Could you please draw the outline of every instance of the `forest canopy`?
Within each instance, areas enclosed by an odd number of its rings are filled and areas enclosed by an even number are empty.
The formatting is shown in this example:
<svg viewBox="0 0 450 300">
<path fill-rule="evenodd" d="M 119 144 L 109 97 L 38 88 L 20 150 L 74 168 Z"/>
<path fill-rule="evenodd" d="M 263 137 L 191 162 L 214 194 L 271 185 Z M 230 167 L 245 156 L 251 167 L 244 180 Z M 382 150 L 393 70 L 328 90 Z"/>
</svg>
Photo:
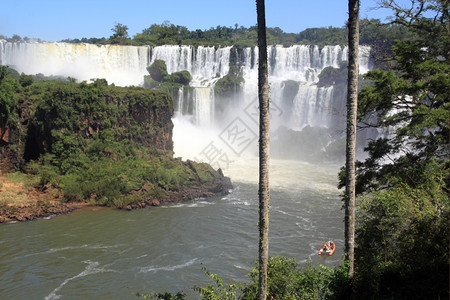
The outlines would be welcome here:
<svg viewBox="0 0 450 300">
<path fill-rule="evenodd" d="M 218 26 L 203 30 L 199 29 L 191 30 L 184 26 L 172 24 L 168 20 L 160 24 L 153 24 L 131 37 L 128 35 L 128 26 L 120 23 L 115 24 L 111 30 L 113 34 L 109 37 L 99 37 L 67 39 L 60 41 L 71 43 L 109 44 L 132 45 L 148 45 L 152 46 L 163 45 L 180 45 L 227 46 L 234 45 L 238 47 L 243 47 L 256 46 L 257 42 L 257 30 L 256 26 L 246 27 L 235 24 L 235 27 Z M 286 46 L 297 44 L 332 45 L 347 45 L 347 30 L 346 26 L 338 27 L 330 27 L 313 28 L 309 28 L 297 33 L 290 33 L 284 32 L 280 27 L 267 28 L 267 40 L 269 45 L 280 44 Z M 376 19 L 361 19 L 361 44 L 387 43 L 392 46 L 393 40 L 406 38 L 411 35 L 397 24 L 382 24 L 380 20 Z M 21 38 L 17 34 L 10 38 L 0 35 L 0 39 L 4 39 L 12 42 L 29 41 L 28 37 Z"/>
</svg>

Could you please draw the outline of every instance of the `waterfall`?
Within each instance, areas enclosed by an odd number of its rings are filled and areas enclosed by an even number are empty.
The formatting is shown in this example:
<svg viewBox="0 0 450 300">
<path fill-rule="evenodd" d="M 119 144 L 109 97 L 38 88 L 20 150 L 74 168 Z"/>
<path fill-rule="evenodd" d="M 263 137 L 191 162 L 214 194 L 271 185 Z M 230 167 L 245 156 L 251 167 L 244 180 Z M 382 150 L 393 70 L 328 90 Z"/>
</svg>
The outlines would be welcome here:
<svg viewBox="0 0 450 300">
<path fill-rule="evenodd" d="M 321 59 L 321 67 L 322 69 L 329 66 L 336 68 L 339 68 L 339 64 L 342 60 L 343 48 L 342 50 L 341 46 L 337 45 L 338 46 L 325 46 L 322 50 L 320 55 Z"/>
<path fill-rule="evenodd" d="M 118 85 L 142 85 L 143 76 L 148 74 L 146 67 L 158 59 L 164 60 L 170 73 L 186 70 L 191 72 L 193 92 L 184 92 L 181 88 L 175 96 L 175 110 L 180 114 L 190 114 L 198 125 L 213 125 L 215 116 L 214 85 L 219 79 L 228 74 L 232 47 L 220 47 L 167 45 L 154 47 L 57 43 L 29 43 L 0 41 L 0 64 L 13 66 L 19 73 L 32 74 L 41 73 L 48 76 L 71 76 L 80 81 L 96 78 L 105 78 L 108 82 Z M 334 87 L 317 87 L 320 72 L 327 67 L 338 68 L 348 57 L 348 48 L 337 45 L 322 46 L 298 45 L 287 47 L 276 45 L 268 47 L 269 75 L 272 107 L 279 107 L 282 120 L 279 123 L 295 129 L 300 129 L 306 126 L 332 127 L 342 123 L 342 103 L 337 103 L 334 96 Z M 242 93 L 239 98 L 242 108 L 257 100 L 258 47 L 249 47 L 240 50 L 237 62 L 241 68 L 244 80 L 242 87 Z M 369 71 L 370 46 L 360 46 L 360 74 Z"/>
<path fill-rule="evenodd" d="M 370 47 L 360 47 L 359 51 L 359 72 L 360 74 L 364 74 L 368 72 L 371 68 L 370 63 Z M 345 54 L 348 54 L 348 50 L 347 48 L 347 53 Z M 345 57 L 345 60 L 347 60 L 347 57 Z"/>
<path fill-rule="evenodd" d="M 217 50 L 213 47 L 198 46 L 196 49 L 192 46 L 186 46 L 167 45 L 163 46 L 153 47 L 149 65 L 151 64 L 156 60 L 164 60 L 167 66 L 168 73 L 171 73 L 186 70 L 190 72 L 193 78 L 191 85 L 194 86 L 210 86 L 218 79 L 228 74 L 229 68 L 229 62 L 231 47 L 218 48 Z"/>
<path fill-rule="evenodd" d="M 186 70 L 192 73 L 192 64 L 193 48 L 194 47 L 190 46 L 163 45 L 165 46 L 157 46 L 152 49 L 151 58 L 149 64 L 150 65 L 156 60 L 161 60 L 165 61 L 167 68 L 169 74 L 180 71 Z"/>
<path fill-rule="evenodd" d="M 295 99 L 294 106 L 294 113 L 295 117 L 292 122 L 293 128 L 299 130 L 306 126 L 331 127 L 334 115 L 332 114 L 336 111 L 333 107 L 332 98 L 333 100 L 333 87 L 319 88 L 314 85 L 312 86 L 305 85 L 300 86 L 299 91 Z"/>
<path fill-rule="evenodd" d="M 289 117 L 289 127 L 300 129 L 306 126 L 317 126 L 329 128 L 337 126 L 345 126 L 345 115 L 342 111 L 345 107 L 345 103 L 339 102 L 333 102 L 334 87 L 317 87 L 320 72 L 327 67 L 338 68 L 342 62 L 348 59 L 348 47 L 334 46 L 325 46 L 320 50 L 318 46 L 298 45 L 289 47 L 277 46 L 268 46 L 269 75 L 271 98 L 271 102 L 281 108 L 285 107 L 285 94 L 286 82 L 291 81 L 299 83 L 298 91 L 292 98 L 292 111 L 283 111 L 284 115 Z M 243 74 L 245 82 L 243 88 L 245 101 L 250 102 L 257 100 L 257 70 L 258 48 L 246 48 L 243 52 Z M 369 70 L 370 46 L 360 46 L 359 53 L 360 73 L 363 74 Z M 284 126 L 286 122 L 281 122 Z M 338 99 L 344 101 L 346 99 Z"/>
<path fill-rule="evenodd" d="M 129 85 L 140 85 L 143 81 L 143 76 L 147 74 L 146 68 L 148 65 L 148 55 L 149 47 L 145 46 L 127 46 L 82 44 L 58 43 L 13 43 L 4 41 L 0 41 L 0 63 L 3 65 L 8 65 L 15 69 L 20 73 L 31 74 L 36 74 L 41 73 L 47 76 L 52 76 L 73 77 L 80 81 L 96 78 L 105 78 L 109 83 L 113 83 L 124 86 Z"/>
<path fill-rule="evenodd" d="M 186 70 L 190 72 L 192 79 L 190 85 L 194 88 L 192 101 L 193 101 L 195 125 L 203 126 L 209 126 L 214 124 L 214 108 L 215 106 L 213 86 L 218 79 L 228 74 L 229 70 L 229 63 L 231 47 L 220 47 L 216 49 L 212 47 L 199 46 L 196 48 L 192 46 L 186 46 L 166 45 L 154 47 L 152 50 L 149 64 L 151 64 L 156 60 L 164 60 L 166 64 L 168 73 L 172 73 Z M 177 109 L 179 113 L 183 114 L 185 102 L 184 94 L 181 88 L 178 94 L 178 104 Z"/>
<path fill-rule="evenodd" d="M 175 115 L 180 116 L 183 114 L 184 96 L 184 91 L 183 87 L 181 87 L 178 89 L 178 93 L 177 104 L 176 108 L 174 112 Z"/>
<path fill-rule="evenodd" d="M 200 126 L 209 126 L 213 124 L 214 116 L 214 90 L 210 87 L 198 87 L 194 89 L 194 100 L 196 124 Z"/>
</svg>

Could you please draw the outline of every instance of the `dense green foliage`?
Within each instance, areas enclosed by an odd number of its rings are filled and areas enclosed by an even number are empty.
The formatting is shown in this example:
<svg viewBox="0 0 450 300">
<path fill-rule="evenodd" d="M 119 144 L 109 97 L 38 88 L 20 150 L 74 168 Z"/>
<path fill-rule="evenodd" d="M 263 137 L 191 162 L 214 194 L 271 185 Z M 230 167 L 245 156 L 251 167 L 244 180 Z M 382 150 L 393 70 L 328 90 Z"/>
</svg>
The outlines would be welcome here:
<svg viewBox="0 0 450 300">
<path fill-rule="evenodd" d="M 449 175 L 448 168 L 444 170 L 437 162 L 427 164 L 427 169 L 422 171 L 420 183 L 414 186 L 400 182 L 396 182 L 394 187 L 384 191 L 377 191 L 360 199 L 358 208 L 360 212 L 356 254 L 358 261 L 356 265 L 357 279 L 354 287 L 356 293 L 362 297 L 376 295 L 380 298 L 391 297 L 395 299 L 443 299 L 448 296 L 449 261 L 448 250 L 448 232 L 449 228 L 448 211 L 449 200 L 446 192 Z"/>
<path fill-rule="evenodd" d="M 449 89 L 450 83 L 449 42 L 445 22 L 441 24 L 437 21 L 419 19 L 420 24 L 413 28 L 421 33 L 422 38 L 414 41 L 398 42 L 394 48 L 397 64 L 394 70 L 386 71 L 376 70 L 368 73 L 366 77 L 374 81 L 373 85 L 365 88 L 360 94 L 360 119 L 365 120 L 371 117 L 370 121 L 366 121 L 364 125 L 384 129 L 394 129 L 396 134 L 371 142 L 367 149 L 370 156 L 360 167 L 359 192 L 366 191 L 371 188 L 376 189 L 393 185 L 391 177 L 400 177 L 409 185 L 413 186 L 420 181 L 417 176 L 422 179 L 421 175 L 425 170 L 428 163 L 435 160 L 443 164 L 448 158 L 449 130 L 448 120 L 450 116 Z M 387 156 L 395 158 L 385 164 Z"/>
<path fill-rule="evenodd" d="M 326 28 L 325 27 L 319 28 L 309 28 L 299 33 L 299 39 L 302 43 L 306 44 L 321 45 L 342 45 L 346 44 L 347 38 L 347 30 L 344 26 L 339 28 L 330 26 Z"/>
<path fill-rule="evenodd" d="M 406 41 L 397 41 L 392 49 L 395 55 L 394 68 L 388 71 L 376 70 L 370 72 L 365 76 L 374 82 L 360 92 L 359 118 L 364 126 L 373 127 L 386 134 L 376 140 L 371 141 L 367 147 L 368 159 L 357 163 L 357 192 L 360 196 L 359 203 L 354 289 L 354 293 L 364 297 L 401 299 L 408 298 L 435 299 L 448 297 L 449 247 L 448 225 L 449 221 L 449 163 L 450 77 L 450 68 L 448 24 L 448 1 L 420 1 L 415 11 L 400 10 L 397 6 L 395 22 L 410 31 L 417 38 Z M 432 15 L 432 18 L 424 18 L 423 14 Z"/>
<path fill-rule="evenodd" d="M 4 126 L 7 125 L 13 127 L 17 126 L 18 117 L 17 113 L 14 109 L 17 103 L 16 91 L 20 89 L 20 85 L 18 81 L 8 76 L 7 75 L 9 67 L 4 66 L 0 66 L 0 125 Z"/>
<path fill-rule="evenodd" d="M 268 280 L 267 299 L 306 299 L 310 300 L 319 299 L 340 299 L 346 293 L 345 289 L 348 284 L 348 280 L 345 267 L 340 267 L 333 269 L 320 265 L 314 269 L 309 263 L 306 267 L 301 267 L 295 258 L 277 257 L 270 257 L 268 261 Z M 211 273 L 204 267 L 203 272 L 211 279 L 212 283 L 202 287 L 194 287 L 193 289 L 199 293 L 199 299 L 208 300 L 252 300 L 257 299 L 258 287 L 258 268 L 254 268 L 248 275 L 250 279 L 250 283 L 238 284 L 234 283 L 226 284 L 219 275 Z M 181 299 L 185 299 L 185 294 L 179 291 L 174 297 L 171 293 L 143 294 L 138 293 L 137 296 L 147 299 L 165 299 L 170 300 Z"/>
<path fill-rule="evenodd" d="M 233 27 L 217 26 L 205 30 L 197 29 L 192 31 L 183 26 L 171 24 L 168 20 L 160 24 L 154 24 L 131 37 L 128 36 L 128 26 L 118 23 L 112 28 L 113 34 L 109 38 L 99 37 L 63 40 L 63 42 L 78 43 L 107 44 L 136 45 L 184 45 L 225 46 L 248 47 L 257 45 L 257 26 L 246 28 L 237 24 Z M 267 28 L 267 41 L 269 45 L 278 44 L 288 46 L 296 44 L 325 45 L 347 45 L 347 26 L 331 27 L 309 28 L 297 33 L 287 33 L 278 27 L 272 28 Z M 380 62 L 392 57 L 391 47 L 396 39 L 404 40 L 413 38 L 414 34 L 405 30 L 398 24 L 381 24 L 380 20 L 374 19 L 363 19 L 360 23 L 360 43 L 371 45 L 373 49 L 373 55 Z M 16 35 L 10 38 L 0 35 L 0 39 L 5 39 L 11 41 L 28 41 L 29 38 L 22 38 Z M 389 66 L 388 61 L 385 66 Z"/>
<path fill-rule="evenodd" d="M 83 82 L 79 84 L 74 82 L 48 81 L 19 80 L 2 74 L 0 85 L 2 132 L 7 129 L 9 133 L 9 141 L 2 145 L 1 160 L 11 161 L 12 154 L 5 150 L 12 150 L 15 154 L 17 163 L 16 167 L 26 172 L 40 177 L 40 186 L 50 185 L 60 190 L 63 201 L 78 201 L 89 200 L 98 204 L 123 207 L 144 201 L 151 204 L 154 199 L 164 198 L 167 192 L 177 192 L 193 185 L 217 183 L 220 175 L 207 164 L 199 164 L 191 161 L 183 162 L 172 158 L 172 123 L 173 103 L 169 95 L 162 91 L 131 87 L 123 88 L 108 85 L 105 79 L 98 79 L 90 84 Z"/>
<path fill-rule="evenodd" d="M 230 68 L 228 74 L 221 78 L 217 81 L 214 87 L 215 96 L 223 99 L 236 97 L 241 91 L 241 85 L 244 81 L 241 66 L 239 61 L 238 56 L 242 49 L 238 48 L 237 47 L 236 51 L 232 51 L 230 55 L 230 64 L 229 62 Z"/>
<path fill-rule="evenodd" d="M 324 68 L 319 75 L 319 82 L 317 83 L 318 87 L 326 87 L 334 85 L 345 84 L 347 81 L 347 62 L 345 61 L 341 64 L 340 68 L 335 68 L 331 66 Z"/>
<path fill-rule="evenodd" d="M 334 293 L 330 289 L 331 285 L 331 281 L 337 271 L 321 265 L 314 269 L 310 264 L 303 268 L 300 268 L 295 258 L 290 259 L 283 257 L 270 257 L 268 264 L 268 299 L 323 299 L 330 298 Z M 241 299 L 257 299 L 257 294 L 258 270 L 254 269 L 249 275 L 252 280 L 251 283 L 242 287 L 242 294 Z"/>
<path fill-rule="evenodd" d="M 153 80 L 158 82 L 169 81 L 166 79 L 168 75 L 167 68 L 165 61 L 161 60 L 155 60 L 151 65 L 147 67 L 147 70 Z"/>
<path fill-rule="evenodd" d="M 129 38 L 128 33 L 128 27 L 125 25 L 119 23 L 115 23 L 117 24 L 111 29 L 113 31 L 113 35 L 111 36 L 109 40 L 111 44 L 118 44 L 122 45 Z"/>
<path fill-rule="evenodd" d="M 177 89 L 181 86 L 189 84 L 192 78 L 191 74 L 186 70 L 175 72 L 170 75 L 167 71 L 167 67 L 165 61 L 161 60 L 155 60 L 151 65 L 147 67 L 147 71 L 148 71 L 150 75 L 144 76 L 144 88 L 156 88 L 162 90 L 167 90 L 173 88 Z"/>
</svg>

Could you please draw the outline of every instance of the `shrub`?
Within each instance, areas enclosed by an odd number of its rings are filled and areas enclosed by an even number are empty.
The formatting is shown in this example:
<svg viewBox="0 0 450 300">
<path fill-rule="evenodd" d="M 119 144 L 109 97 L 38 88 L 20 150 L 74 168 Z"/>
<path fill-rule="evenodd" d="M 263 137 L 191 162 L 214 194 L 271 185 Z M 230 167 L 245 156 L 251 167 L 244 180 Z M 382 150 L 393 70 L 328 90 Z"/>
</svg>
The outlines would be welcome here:
<svg viewBox="0 0 450 300">
<path fill-rule="evenodd" d="M 313 268 L 309 263 L 304 269 L 300 268 L 295 258 L 279 257 L 270 257 L 268 263 L 268 299 L 322 299 L 332 295 L 328 287 L 334 276 L 334 270 L 321 265 L 317 268 Z M 242 289 L 243 294 L 241 299 L 257 299 L 258 285 L 258 269 L 254 268 L 249 275 L 252 279 L 251 283 L 246 286 Z"/>
<path fill-rule="evenodd" d="M 161 60 L 155 60 L 147 69 L 152 79 L 158 82 L 163 82 L 166 77 L 167 75 L 168 77 L 167 67 L 165 61 Z"/>
<path fill-rule="evenodd" d="M 169 81 L 176 83 L 178 83 L 184 85 L 188 85 L 190 82 L 192 78 L 191 74 L 188 71 L 184 70 L 183 71 L 175 72 L 170 75 L 170 79 Z"/>
</svg>

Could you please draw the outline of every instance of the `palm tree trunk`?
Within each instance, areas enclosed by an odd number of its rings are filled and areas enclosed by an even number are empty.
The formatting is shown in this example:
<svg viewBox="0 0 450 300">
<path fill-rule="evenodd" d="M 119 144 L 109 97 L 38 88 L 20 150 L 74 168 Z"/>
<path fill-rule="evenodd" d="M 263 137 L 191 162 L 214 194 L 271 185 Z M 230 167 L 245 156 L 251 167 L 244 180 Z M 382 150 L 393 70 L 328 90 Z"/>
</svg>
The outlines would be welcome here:
<svg viewBox="0 0 450 300">
<path fill-rule="evenodd" d="M 269 186 L 269 90 L 268 75 L 267 52 L 266 30 L 265 17 L 265 5 L 264 0 L 256 0 L 257 10 L 258 38 L 259 57 L 258 76 L 258 92 L 260 113 L 259 128 L 260 132 L 259 147 L 259 278 L 258 299 L 266 299 L 267 291 L 267 276 L 268 254 L 268 240 L 269 218 L 269 201 L 270 197 Z"/>
<path fill-rule="evenodd" d="M 349 10 L 348 33 L 349 60 L 348 67 L 347 105 L 347 132 L 346 155 L 346 178 L 345 201 L 345 255 L 350 264 L 349 273 L 350 277 L 353 277 L 354 271 L 354 258 L 355 236 L 355 206 L 356 198 L 355 194 L 356 178 L 355 162 L 356 158 L 356 136 L 357 114 L 358 90 L 358 62 L 359 40 L 359 0 L 349 0 L 348 4 Z"/>
</svg>

